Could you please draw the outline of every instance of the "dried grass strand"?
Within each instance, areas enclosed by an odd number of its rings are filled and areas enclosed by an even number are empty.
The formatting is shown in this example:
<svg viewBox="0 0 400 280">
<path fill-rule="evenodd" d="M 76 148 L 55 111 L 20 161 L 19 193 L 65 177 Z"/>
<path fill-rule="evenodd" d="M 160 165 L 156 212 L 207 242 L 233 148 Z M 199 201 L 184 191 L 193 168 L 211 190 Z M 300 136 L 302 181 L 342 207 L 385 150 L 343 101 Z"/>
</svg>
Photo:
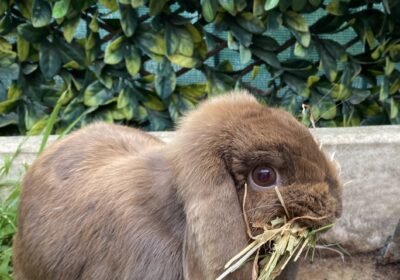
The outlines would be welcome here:
<svg viewBox="0 0 400 280">
<path fill-rule="evenodd" d="M 248 220 L 247 213 L 245 207 L 245 205 L 247 197 L 248 188 L 247 183 L 245 183 L 244 188 L 244 195 L 243 199 L 242 208 L 243 216 L 246 227 L 247 233 L 250 238 L 254 240 L 255 238 L 252 234 Z"/>
<path fill-rule="evenodd" d="M 276 193 L 277 193 L 278 198 L 280 202 L 283 207 L 288 218 L 290 218 L 290 216 L 285 204 L 282 196 L 277 186 L 275 186 L 275 188 L 274 188 Z"/>
<path fill-rule="evenodd" d="M 300 219 L 319 220 L 327 218 L 327 216 L 319 217 L 309 216 L 305 216 L 290 218 L 289 214 L 279 189 L 275 188 L 279 200 L 286 213 L 287 217 L 277 218 L 271 222 L 271 226 L 263 225 L 264 232 L 256 236 L 252 235 L 251 229 L 246 210 L 246 203 L 248 191 L 248 187 L 245 183 L 243 201 L 242 205 L 243 217 L 246 227 L 247 233 L 253 241 L 227 263 L 224 268 L 225 270 L 216 280 L 222 280 L 231 273 L 238 269 L 245 263 L 255 254 L 252 269 L 252 280 L 268 280 L 273 279 L 278 276 L 281 272 L 291 260 L 297 261 L 306 247 L 309 252 L 310 247 L 315 248 L 318 233 L 331 227 L 333 225 L 327 225 L 315 230 L 310 230 L 306 228 L 298 226 L 295 222 Z M 260 251 L 261 247 L 270 241 L 274 241 L 274 247 L 271 253 L 268 254 L 260 259 Z M 258 268 L 261 264 L 262 269 Z M 285 218 L 291 219 L 289 221 Z"/>
</svg>

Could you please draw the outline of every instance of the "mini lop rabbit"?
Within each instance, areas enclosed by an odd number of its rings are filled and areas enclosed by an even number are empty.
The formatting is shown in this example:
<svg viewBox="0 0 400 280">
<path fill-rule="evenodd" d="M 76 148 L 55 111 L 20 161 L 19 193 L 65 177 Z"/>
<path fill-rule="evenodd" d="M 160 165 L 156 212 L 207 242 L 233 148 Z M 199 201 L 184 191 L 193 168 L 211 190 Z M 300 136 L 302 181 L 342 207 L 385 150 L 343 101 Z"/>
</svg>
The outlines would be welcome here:
<svg viewBox="0 0 400 280">
<path fill-rule="evenodd" d="M 137 129 L 101 123 L 91 125 L 74 133 L 51 146 L 30 168 L 23 181 L 17 233 L 14 244 L 14 270 L 16 280 L 74 280 L 158 279 L 173 280 L 185 279 L 196 280 L 214 279 L 222 272 L 225 263 L 249 243 L 241 208 L 246 182 L 248 186 L 246 205 L 249 222 L 266 222 L 285 213 L 273 188 L 278 185 L 289 212 L 294 216 L 326 216 L 324 220 L 308 221 L 310 228 L 331 222 L 340 215 L 341 205 L 340 196 L 341 192 L 335 168 L 320 150 L 307 129 L 289 114 L 280 110 L 262 106 L 246 92 L 234 92 L 205 102 L 183 119 L 172 142 L 167 144 Z M 251 265 L 246 265 L 230 275 L 229 279 L 251 279 Z"/>
</svg>

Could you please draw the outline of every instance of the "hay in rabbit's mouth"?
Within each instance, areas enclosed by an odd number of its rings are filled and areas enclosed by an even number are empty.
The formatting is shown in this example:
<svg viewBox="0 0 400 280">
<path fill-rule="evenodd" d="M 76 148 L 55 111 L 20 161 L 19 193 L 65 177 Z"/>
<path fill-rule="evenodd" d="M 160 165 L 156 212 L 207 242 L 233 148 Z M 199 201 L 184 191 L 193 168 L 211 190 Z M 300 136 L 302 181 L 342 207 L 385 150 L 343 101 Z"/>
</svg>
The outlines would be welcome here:
<svg viewBox="0 0 400 280">
<path fill-rule="evenodd" d="M 307 251 L 306 256 L 311 249 L 313 255 L 315 247 L 320 234 L 333 226 L 333 224 L 329 224 L 316 229 L 311 229 L 299 226 L 297 221 L 301 219 L 320 220 L 327 217 L 317 217 L 305 216 L 293 218 L 289 220 L 289 215 L 279 190 L 276 188 L 277 195 L 285 211 L 287 216 L 283 217 L 278 217 L 267 224 L 260 224 L 252 223 L 252 227 L 262 229 L 264 233 L 254 236 L 252 235 L 245 210 L 245 203 L 247 191 L 247 186 L 245 186 L 245 193 L 243 201 L 243 213 L 249 237 L 253 240 L 250 244 L 228 262 L 225 266 L 224 271 L 216 280 L 223 279 L 249 261 L 253 261 L 253 271 L 252 280 L 271 280 L 276 278 L 284 269 L 290 260 L 297 261 L 303 251 Z"/>
</svg>

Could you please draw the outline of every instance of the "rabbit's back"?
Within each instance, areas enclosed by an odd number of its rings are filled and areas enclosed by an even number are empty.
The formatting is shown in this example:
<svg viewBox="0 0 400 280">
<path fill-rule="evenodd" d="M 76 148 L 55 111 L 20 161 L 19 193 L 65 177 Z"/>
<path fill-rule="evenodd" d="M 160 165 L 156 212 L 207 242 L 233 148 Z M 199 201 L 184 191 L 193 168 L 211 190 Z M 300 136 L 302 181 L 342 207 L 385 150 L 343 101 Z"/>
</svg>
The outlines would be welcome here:
<svg viewBox="0 0 400 280">
<path fill-rule="evenodd" d="M 19 226 L 14 245 L 14 266 L 16 280 L 29 279 L 155 279 L 163 275 L 168 279 L 181 279 L 180 247 L 183 229 L 171 225 L 183 223 L 181 210 L 176 202 L 172 190 L 166 189 L 158 196 L 156 187 L 160 185 L 168 185 L 167 166 L 160 158 L 158 150 L 164 146 L 163 142 L 150 135 L 135 129 L 105 124 L 95 124 L 84 129 L 51 146 L 32 166 L 25 177 L 23 183 L 18 222 Z M 159 253 L 152 252 L 151 257 L 146 255 L 156 239 L 159 245 Z M 161 260 L 178 269 L 167 272 L 163 266 L 156 266 Z M 176 213 L 172 216 L 164 217 L 162 211 Z"/>
</svg>

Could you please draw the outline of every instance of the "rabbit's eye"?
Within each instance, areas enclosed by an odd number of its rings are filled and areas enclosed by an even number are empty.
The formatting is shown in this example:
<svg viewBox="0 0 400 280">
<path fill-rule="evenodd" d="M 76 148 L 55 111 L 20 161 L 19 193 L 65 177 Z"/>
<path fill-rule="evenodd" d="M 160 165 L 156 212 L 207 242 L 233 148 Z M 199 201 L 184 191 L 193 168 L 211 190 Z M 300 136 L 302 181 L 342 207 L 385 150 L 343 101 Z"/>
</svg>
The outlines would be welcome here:
<svg viewBox="0 0 400 280">
<path fill-rule="evenodd" d="M 268 166 L 256 166 L 258 167 L 254 168 L 249 177 L 254 184 L 259 187 L 269 187 L 276 184 L 277 179 L 277 175 L 274 169 Z"/>
</svg>

